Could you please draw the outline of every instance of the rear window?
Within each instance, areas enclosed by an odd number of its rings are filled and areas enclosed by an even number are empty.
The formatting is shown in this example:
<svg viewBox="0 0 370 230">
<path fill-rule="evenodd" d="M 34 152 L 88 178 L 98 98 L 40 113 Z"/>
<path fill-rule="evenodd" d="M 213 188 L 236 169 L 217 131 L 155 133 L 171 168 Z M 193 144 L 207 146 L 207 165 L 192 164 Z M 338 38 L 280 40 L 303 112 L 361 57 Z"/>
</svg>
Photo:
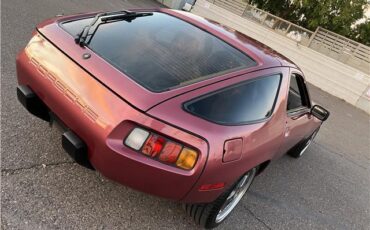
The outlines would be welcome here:
<svg viewBox="0 0 370 230">
<path fill-rule="evenodd" d="M 280 83 L 280 75 L 272 75 L 274 76 L 263 77 L 241 83 L 215 92 L 201 97 L 186 103 L 184 106 L 187 111 L 195 115 L 215 123 L 229 125 L 237 125 L 257 122 L 266 119 L 272 114 L 278 91 Z"/>
<path fill-rule="evenodd" d="M 155 92 L 159 92 L 164 91 L 203 80 L 226 73 L 257 65 L 255 61 L 245 54 L 225 42 L 193 25 L 169 15 L 156 12 L 152 16 L 140 17 L 135 19 L 130 22 L 122 20 L 99 25 L 97 31 L 90 41 L 89 48 L 95 52 L 139 84 L 148 89 Z M 63 27 L 74 36 L 81 31 L 83 26 L 87 24 L 92 19 L 85 19 L 77 21 L 63 23 Z"/>
</svg>

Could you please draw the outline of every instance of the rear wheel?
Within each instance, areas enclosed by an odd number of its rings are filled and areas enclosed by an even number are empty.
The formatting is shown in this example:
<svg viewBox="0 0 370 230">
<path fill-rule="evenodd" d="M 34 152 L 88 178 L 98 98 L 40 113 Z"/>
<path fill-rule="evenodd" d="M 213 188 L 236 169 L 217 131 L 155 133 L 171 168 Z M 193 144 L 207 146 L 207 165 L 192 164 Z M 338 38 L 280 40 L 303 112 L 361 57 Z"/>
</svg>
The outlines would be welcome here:
<svg viewBox="0 0 370 230">
<path fill-rule="evenodd" d="M 317 133 L 318 133 L 319 129 L 318 129 L 306 139 L 302 141 L 296 146 L 292 148 L 292 149 L 288 151 L 288 155 L 294 158 L 298 158 L 302 156 L 311 144 Z"/>
<path fill-rule="evenodd" d="M 251 185 L 256 174 L 258 168 L 253 168 L 245 174 L 232 186 L 215 200 L 211 203 L 205 204 L 185 204 L 184 207 L 187 213 L 193 218 L 195 222 L 203 227 L 208 228 L 213 228 L 217 226 L 223 222 L 227 218 L 237 205 L 243 197 Z"/>
</svg>

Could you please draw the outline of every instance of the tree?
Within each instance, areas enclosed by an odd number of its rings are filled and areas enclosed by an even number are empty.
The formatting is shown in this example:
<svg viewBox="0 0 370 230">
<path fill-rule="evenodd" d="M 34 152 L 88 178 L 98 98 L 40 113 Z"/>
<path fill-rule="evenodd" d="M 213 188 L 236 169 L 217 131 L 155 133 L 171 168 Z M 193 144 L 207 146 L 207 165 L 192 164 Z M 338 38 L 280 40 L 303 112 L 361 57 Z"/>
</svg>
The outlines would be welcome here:
<svg viewBox="0 0 370 230">
<path fill-rule="evenodd" d="M 354 40 L 355 40 L 365 45 L 370 46 L 370 20 L 368 20 L 361 24 L 359 24 L 354 28 L 353 32 L 350 37 Z"/>
<path fill-rule="evenodd" d="M 271 13 L 277 16 L 285 19 L 292 22 L 296 22 L 298 20 L 299 16 L 299 12 L 295 0 L 292 1 L 288 0 L 277 1 L 275 0 L 249 0 L 249 4 L 255 5 L 258 8 L 262 9 Z"/>
<path fill-rule="evenodd" d="M 351 26 L 359 19 L 364 18 L 364 9 L 367 4 L 367 0 L 282 0 L 278 1 L 274 0 L 249 0 L 250 4 L 255 5 L 259 8 L 267 11 L 277 16 L 285 19 L 306 28 L 314 31 L 319 26 L 359 41 L 368 40 L 369 36 L 367 37 L 357 36 L 356 31 L 353 31 Z M 364 25 L 358 26 L 358 33 L 366 33 L 368 25 Z"/>
</svg>

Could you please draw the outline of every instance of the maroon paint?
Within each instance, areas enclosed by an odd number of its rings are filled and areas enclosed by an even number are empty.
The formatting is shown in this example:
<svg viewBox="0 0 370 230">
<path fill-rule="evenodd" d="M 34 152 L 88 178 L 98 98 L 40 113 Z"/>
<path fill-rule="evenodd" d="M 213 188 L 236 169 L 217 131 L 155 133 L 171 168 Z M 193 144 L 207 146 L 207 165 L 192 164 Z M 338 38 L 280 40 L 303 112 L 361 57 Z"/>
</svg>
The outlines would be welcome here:
<svg viewBox="0 0 370 230">
<path fill-rule="evenodd" d="M 260 43 L 231 29 L 209 20 L 187 13 L 164 9 L 158 10 L 189 22 L 219 37 L 249 55 L 258 62 L 258 66 L 230 73 L 187 86 L 161 93 L 153 93 L 140 86 L 87 48 L 76 45 L 71 35 L 59 27 L 58 22 L 89 16 L 80 15 L 61 17 L 48 20 L 39 25 L 31 41 L 25 49 L 20 52 L 17 59 L 18 84 L 28 85 L 64 123 L 87 143 L 89 158 L 93 166 L 105 176 L 120 183 L 151 194 L 190 203 L 211 202 L 238 179 L 244 172 L 262 163 L 279 157 L 298 139 L 308 135 L 322 123 L 312 116 L 307 114 L 293 119 L 298 119 L 303 122 L 294 122 L 286 115 L 287 95 L 291 70 L 303 74 L 292 62 Z M 185 112 L 181 107 L 184 102 L 203 94 L 246 80 L 279 72 L 283 77 L 276 105 L 272 115 L 268 120 L 255 124 L 239 126 L 222 126 L 209 122 Z M 124 146 L 123 141 L 133 127 L 138 125 L 172 138 L 197 150 L 200 154 L 194 169 L 187 171 L 155 161 Z M 200 186 L 224 183 L 226 187 L 209 191 L 199 191 Z M 232 141 L 225 144 L 225 140 L 235 140 L 243 145 L 238 149 Z M 86 60 L 81 57 L 88 51 L 92 57 Z M 224 147 L 234 149 L 224 154 Z"/>
</svg>

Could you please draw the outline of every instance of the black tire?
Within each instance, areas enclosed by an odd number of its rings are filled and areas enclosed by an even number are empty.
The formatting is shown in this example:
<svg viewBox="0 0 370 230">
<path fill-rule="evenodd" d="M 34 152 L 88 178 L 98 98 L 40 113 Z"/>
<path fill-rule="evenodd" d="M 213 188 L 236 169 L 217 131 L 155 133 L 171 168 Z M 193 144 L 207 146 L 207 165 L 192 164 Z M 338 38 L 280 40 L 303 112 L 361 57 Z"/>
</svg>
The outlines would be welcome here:
<svg viewBox="0 0 370 230">
<path fill-rule="evenodd" d="M 310 145 L 317 134 L 319 130 L 319 128 L 315 130 L 309 137 L 305 139 L 300 142 L 295 146 L 287 152 L 288 155 L 294 158 L 300 158 L 304 153 L 309 146 Z"/>
<path fill-rule="evenodd" d="M 216 227 L 220 224 L 226 219 L 227 219 L 229 215 L 239 202 L 240 200 L 237 203 L 231 210 L 224 219 L 218 222 L 217 223 L 216 219 L 221 209 L 227 200 L 227 199 L 244 177 L 249 173 L 251 177 L 247 180 L 250 180 L 248 187 L 244 194 L 242 196 L 247 192 L 257 172 L 257 166 L 246 173 L 238 179 L 238 181 L 227 190 L 219 196 L 216 200 L 211 203 L 203 204 L 184 204 L 183 207 L 188 215 L 194 219 L 195 223 L 207 229 L 210 229 Z"/>
</svg>

